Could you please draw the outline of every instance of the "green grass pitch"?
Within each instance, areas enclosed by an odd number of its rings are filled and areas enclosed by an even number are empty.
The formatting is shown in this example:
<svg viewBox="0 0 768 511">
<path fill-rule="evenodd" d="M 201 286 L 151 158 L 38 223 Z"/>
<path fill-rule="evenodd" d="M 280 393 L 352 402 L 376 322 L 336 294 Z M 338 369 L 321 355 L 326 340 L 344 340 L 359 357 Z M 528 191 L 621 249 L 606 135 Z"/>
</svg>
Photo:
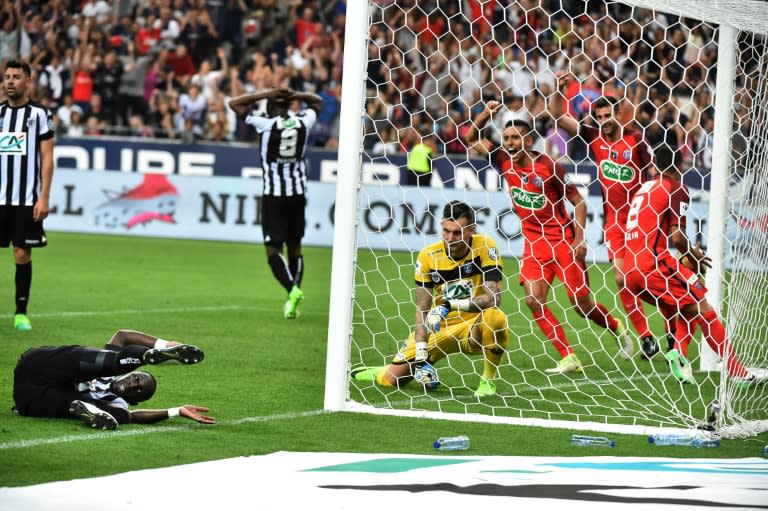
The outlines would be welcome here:
<svg viewBox="0 0 768 511">
<path fill-rule="evenodd" d="M 50 233 L 50 246 L 33 252 L 34 271 L 30 313 L 34 329 L 24 333 L 13 331 L 13 266 L 9 248 L 0 271 L 0 477 L 0 486 L 17 486 L 234 457 L 264 454 L 280 450 L 435 454 L 431 441 L 440 436 L 465 433 L 472 437 L 471 455 L 542 455 L 571 456 L 594 455 L 696 457 L 758 457 L 768 440 L 768 434 L 744 440 L 725 440 L 719 449 L 695 450 L 683 447 L 653 448 L 640 436 L 611 435 L 618 447 L 609 451 L 569 446 L 570 431 L 552 429 L 324 412 L 323 402 L 331 261 L 331 249 L 306 247 L 305 299 L 296 322 L 281 318 L 285 293 L 272 278 L 261 245 L 129 237 Z M 27 418 L 12 414 L 12 373 L 18 355 L 29 347 L 46 344 L 82 344 L 99 347 L 119 328 L 130 328 L 199 345 L 206 351 L 206 361 L 196 366 L 172 365 L 149 367 L 160 383 L 155 397 L 144 405 L 148 408 L 164 408 L 189 403 L 208 406 L 220 424 L 207 428 L 179 418 L 150 426 L 126 425 L 113 432 L 93 432 L 77 421 Z M 391 314 L 413 315 L 409 303 L 389 304 L 384 297 L 377 306 L 392 307 Z M 505 311 L 522 311 L 516 288 L 505 295 Z M 512 330 L 531 329 L 523 311 Z M 409 254 L 383 257 L 397 264 L 409 264 Z M 392 286 L 408 286 L 397 282 L 398 271 L 409 276 L 410 268 L 394 268 Z M 522 383 L 513 379 L 506 392 L 522 392 Z M 514 361 L 539 366 L 540 360 Z M 370 299 L 356 287 L 363 303 Z M 534 332 L 526 342 L 539 342 Z M 355 322 L 363 317 L 357 308 Z M 571 312 L 567 320 L 578 323 Z"/>
</svg>

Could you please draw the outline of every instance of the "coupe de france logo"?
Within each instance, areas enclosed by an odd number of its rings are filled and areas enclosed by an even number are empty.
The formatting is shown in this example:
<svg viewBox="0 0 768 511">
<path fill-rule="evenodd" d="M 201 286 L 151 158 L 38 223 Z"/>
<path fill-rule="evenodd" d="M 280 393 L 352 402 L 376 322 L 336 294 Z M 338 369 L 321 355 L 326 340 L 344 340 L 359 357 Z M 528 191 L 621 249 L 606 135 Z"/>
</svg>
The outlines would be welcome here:
<svg viewBox="0 0 768 511">
<path fill-rule="evenodd" d="M 26 132 L 8 132 L 0 134 L 0 154 L 21 155 L 26 155 L 27 143 L 27 136 Z"/>
<path fill-rule="evenodd" d="M 494 260 L 494 261 L 498 259 L 498 252 L 496 248 L 494 247 L 490 248 L 489 247 L 488 254 L 489 259 Z"/>
</svg>

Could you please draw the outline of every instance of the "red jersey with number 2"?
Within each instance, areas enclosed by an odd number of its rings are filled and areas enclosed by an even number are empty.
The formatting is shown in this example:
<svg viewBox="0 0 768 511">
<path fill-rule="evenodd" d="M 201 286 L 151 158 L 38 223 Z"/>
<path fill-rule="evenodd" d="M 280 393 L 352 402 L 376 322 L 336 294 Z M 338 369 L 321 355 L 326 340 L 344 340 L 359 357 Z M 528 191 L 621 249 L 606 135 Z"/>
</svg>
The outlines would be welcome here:
<svg viewBox="0 0 768 511">
<path fill-rule="evenodd" d="M 645 271 L 659 267 L 666 261 L 671 265 L 676 266 L 676 261 L 669 249 L 669 238 L 672 227 L 678 226 L 685 232 L 686 216 L 690 200 L 688 192 L 684 185 L 678 180 L 667 176 L 661 175 L 643 184 L 631 203 L 626 226 L 624 272 L 635 269 Z"/>
<path fill-rule="evenodd" d="M 599 128 L 592 126 L 585 126 L 580 129 L 580 134 L 588 144 L 596 163 L 604 201 L 605 230 L 617 225 L 623 228 L 626 223 L 630 201 L 645 180 L 645 169 L 650 163 L 650 155 L 648 147 L 639 131 L 625 130 L 620 139 L 615 142 L 610 142 L 601 135 Z"/>
<path fill-rule="evenodd" d="M 530 165 L 522 166 L 514 165 L 507 152 L 500 148 L 494 153 L 494 161 L 500 169 L 509 187 L 510 198 L 515 211 L 521 222 L 522 233 L 528 242 L 544 241 L 551 244 L 564 241 L 573 242 L 573 232 L 570 224 L 572 220 L 566 208 L 567 194 L 574 185 L 567 184 L 563 167 L 544 154 L 535 154 Z"/>
</svg>

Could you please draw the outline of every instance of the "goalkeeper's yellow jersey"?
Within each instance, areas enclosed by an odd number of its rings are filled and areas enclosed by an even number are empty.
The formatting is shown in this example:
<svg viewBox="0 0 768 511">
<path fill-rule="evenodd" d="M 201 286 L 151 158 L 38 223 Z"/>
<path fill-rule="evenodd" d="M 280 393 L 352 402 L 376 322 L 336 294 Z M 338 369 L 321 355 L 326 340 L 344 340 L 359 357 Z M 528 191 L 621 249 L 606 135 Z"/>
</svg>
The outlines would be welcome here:
<svg viewBox="0 0 768 511">
<path fill-rule="evenodd" d="M 470 241 L 471 248 L 465 257 L 459 260 L 452 259 L 446 251 L 445 244 L 442 240 L 429 245 L 420 251 L 416 264 L 415 279 L 416 285 L 434 289 L 434 306 L 448 300 L 469 299 L 478 294 L 480 288 L 485 281 L 497 282 L 502 280 L 503 263 L 496 242 L 489 236 L 474 233 Z M 456 311 L 451 311 L 448 317 L 458 315 Z"/>
</svg>

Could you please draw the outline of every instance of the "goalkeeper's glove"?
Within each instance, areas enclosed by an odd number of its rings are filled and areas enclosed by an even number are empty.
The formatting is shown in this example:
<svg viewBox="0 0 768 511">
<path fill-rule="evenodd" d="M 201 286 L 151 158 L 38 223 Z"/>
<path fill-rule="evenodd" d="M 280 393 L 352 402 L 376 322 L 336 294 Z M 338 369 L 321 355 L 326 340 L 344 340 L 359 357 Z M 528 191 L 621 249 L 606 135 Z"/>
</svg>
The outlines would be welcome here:
<svg viewBox="0 0 768 511">
<path fill-rule="evenodd" d="M 415 362 L 419 363 L 427 361 L 428 357 L 428 348 L 427 350 L 428 342 L 415 342 Z"/>
<path fill-rule="evenodd" d="M 425 320 L 425 324 L 427 329 L 432 332 L 437 332 L 440 330 L 442 321 L 443 321 L 450 311 L 449 307 L 443 304 L 435 307 L 428 313 Z"/>
</svg>

